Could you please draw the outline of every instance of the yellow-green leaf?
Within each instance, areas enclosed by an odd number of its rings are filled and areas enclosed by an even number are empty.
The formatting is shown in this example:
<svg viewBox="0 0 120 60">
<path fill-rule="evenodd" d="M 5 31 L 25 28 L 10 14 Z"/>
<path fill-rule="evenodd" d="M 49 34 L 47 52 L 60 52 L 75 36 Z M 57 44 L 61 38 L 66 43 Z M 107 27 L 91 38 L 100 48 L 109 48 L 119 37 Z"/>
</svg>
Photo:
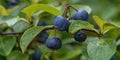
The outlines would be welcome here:
<svg viewBox="0 0 120 60">
<path fill-rule="evenodd" d="M 88 22 L 80 20 L 77 20 L 75 21 L 70 24 L 69 31 L 72 35 L 73 34 L 79 30 L 82 29 L 89 29 L 94 31 L 97 32 L 97 30 L 95 30 L 93 25 Z"/>
<path fill-rule="evenodd" d="M 3 16 L 7 16 L 8 15 L 6 9 L 2 6 L 0 4 L 0 15 Z"/>
<path fill-rule="evenodd" d="M 41 10 L 45 11 L 46 12 L 50 13 L 56 16 L 60 14 L 60 11 L 59 11 L 55 8 L 51 6 L 44 4 L 34 4 L 32 5 L 27 7 L 22 10 L 22 12 L 26 14 L 26 15 L 30 17 L 31 16 L 35 13 Z"/>
<path fill-rule="evenodd" d="M 106 21 L 97 16 L 93 16 L 93 18 L 95 22 L 99 27 L 101 31 L 102 34 L 103 32 L 103 25 L 108 22 L 106 22 Z"/>
<path fill-rule="evenodd" d="M 109 23 L 105 23 L 103 26 L 103 34 L 114 28 L 118 28 L 114 25 Z"/>
</svg>

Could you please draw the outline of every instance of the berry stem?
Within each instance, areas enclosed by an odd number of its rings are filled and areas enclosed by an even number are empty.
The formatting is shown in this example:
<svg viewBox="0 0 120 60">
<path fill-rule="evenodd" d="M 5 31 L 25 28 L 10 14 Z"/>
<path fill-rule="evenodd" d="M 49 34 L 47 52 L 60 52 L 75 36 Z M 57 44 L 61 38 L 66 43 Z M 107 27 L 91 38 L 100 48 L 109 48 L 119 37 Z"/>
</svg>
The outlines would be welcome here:
<svg viewBox="0 0 120 60">
<path fill-rule="evenodd" d="M 73 9 L 77 12 L 78 10 L 72 6 L 68 6 Z"/>
<path fill-rule="evenodd" d="M 0 32 L 0 35 L 12 35 L 23 34 L 23 32 L 8 32 L 10 33 L 6 32 L 2 32 L 1 34 Z"/>
<path fill-rule="evenodd" d="M 68 20 L 72 19 L 71 18 L 71 12 L 69 7 L 69 16 Z"/>
<path fill-rule="evenodd" d="M 65 9 L 63 15 L 66 19 L 67 16 L 67 13 L 69 9 L 70 6 L 67 4 L 65 4 Z"/>
</svg>

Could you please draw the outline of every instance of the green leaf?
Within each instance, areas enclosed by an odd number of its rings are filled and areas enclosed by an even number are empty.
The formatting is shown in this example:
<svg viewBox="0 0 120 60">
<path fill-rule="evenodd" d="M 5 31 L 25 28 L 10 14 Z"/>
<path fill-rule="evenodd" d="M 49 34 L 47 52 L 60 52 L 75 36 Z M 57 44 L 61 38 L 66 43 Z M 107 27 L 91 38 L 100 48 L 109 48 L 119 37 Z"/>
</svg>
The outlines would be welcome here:
<svg viewBox="0 0 120 60">
<path fill-rule="evenodd" d="M 80 20 L 77 20 L 71 23 L 69 28 L 69 32 L 72 34 L 76 32 L 81 29 L 89 29 L 97 32 L 94 28 L 94 26 L 88 22 Z"/>
<path fill-rule="evenodd" d="M 17 6 L 16 7 L 10 14 L 12 16 L 18 16 L 21 10 L 27 6 L 27 4 L 25 3 L 23 3 Z"/>
<path fill-rule="evenodd" d="M 103 25 L 108 22 L 106 22 L 106 21 L 97 16 L 93 16 L 93 18 L 95 22 L 99 27 L 101 31 L 102 34 L 103 32 Z"/>
<path fill-rule="evenodd" d="M 71 51 L 64 56 L 61 60 L 69 60 L 80 55 L 81 53 L 82 52 L 78 49 L 79 50 L 75 50 Z"/>
<path fill-rule="evenodd" d="M 2 36 L 4 37 L 0 37 L 0 54 L 6 56 L 11 52 L 15 44 L 16 40 L 17 39 L 13 36 Z"/>
<path fill-rule="evenodd" d="M 18 50 L 12 52 L 7 56 L 7 60 L 28 60 L 28 56 L 24 54 L 20 51 L 16 51 Z"/>
<path fill-rule="evenodd" d="M 13 26 L 14 33 L 15 32 L 21 32 L 25 30 L 30 27 L 30 24 L 25 21 L 21 20 L 17 21 Z"/>
<path fill-rule="evenodd" d="M 53 24 L 52 26 L 41 26 L 33 27 L 25 31 L 20 40 L 20 46 L 22 50 L 22 52 L 25 52 L 26 49 L 31 42 L 39 33 L 45 29 L 49 28 L 53 28 Z"/>
<path fill-rule="evenodd" d="M 103 26 L 103 34 L 114 28 L 118 28 L 114 25 L 109 23 L 105 23 Z"/>
<path fill-rule="evenodd" d="M 1 55 L 0 56 L 0 60 L 6 60 L 6 57 Z"/>
<path fill-rule="evenodd" d="M 109 37 L 116 40 L 120 35 L 120 28 L 114 28 L 110 30 L 103 35 L 103 37 L 108 38 Z"/>
<path fill-rule="evenodd" d="M 8 17 L 2 17 L 0 18 L 0 22 L 5 23 L 9 24 L 8 25 L 8 26 L 12 26 L 13 25 L 18 21 L 19 17 L 18 16 L 16 17 L 6 16 Z"/>
<path fill-rule="evenodd" d="M 31 16 L 35 13 L 41 10 L 46 11 L 44 12 L 48 12 L 56 16 L 60 14 L 60 11 L 59 11 L 55 8 L 51 6 L 44 4 L 34 4 L 32 5 L 27 7 L 22 10 L 22 12 L 26 14 L 26 15 L 30 17 Z"/>
<path fill-rule="evenodd" d="M 6 23 L 0 23 L 0 32 L 3 32 L 8 26 Z"/>
<path fill-rule="evenodd" d="M 87 45 L 87 50 L 88 54 L 91 59 L 92 60 L 109 60 L 113 55 L 116 51 L 116 43 L 114 39 L 99 39 L 101 40 L 97 39 L 96 40 L 89 42 L 88 47 Z"/>
<path fill-rule="evenodd" d="M 8 15 L 6 9 L 2 6 L 0 4 L 0 15 L 3 16 L 7 16 Z"/>
</svg>

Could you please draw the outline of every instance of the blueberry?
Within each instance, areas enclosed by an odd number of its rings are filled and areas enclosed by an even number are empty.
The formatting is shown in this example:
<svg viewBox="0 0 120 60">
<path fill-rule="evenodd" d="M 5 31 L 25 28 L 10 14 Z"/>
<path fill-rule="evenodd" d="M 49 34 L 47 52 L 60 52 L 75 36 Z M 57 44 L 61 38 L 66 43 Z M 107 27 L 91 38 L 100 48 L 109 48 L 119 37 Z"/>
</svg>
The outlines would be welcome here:
<svg viewBox="0 0 120 60">
<path fill-rule="evenodd" d="M 82 31 L 77 31 L 79 32 L 75 33 L 74 38 L 76 41 L 83 42 L 85 41 L 87 37 L 85 33 Z"/>
<path fill-rule="evenodd" d="M 79 11 L 74 14 L 73 13 L 72 19 L 75 20 L 83 20 L 87 21 L 89 16 L 88 12 L 84 10 L 79 10 Z"/>
<path fill-rule="evenodd" d="M 110 60 L 116 60 L 115 56 L 112 56 Z"/>
<path fill-rule="evenodd" d="M 34 51 L 36 52 L 32 54 L 31 57 L 32 60 L 42 60 L 40 59 L 41 55 L 41 52 L 39 51 Z"/>
<path fill-rule="evenodd" d="M 54 37 L 50 38 L 49 37 L 46 41 L 46 46 L 51 49 L 54 50 L 60 49 L 62 45 L 62 41 L 58 38 Z"/>
<path fill-rule="evenodd" d="M 12 8 L 16 6 L 18 4 L 14 3 L 8 3 L 7 9 L 8 8 Z"/>
<path fill-rule="evenodd" d="M 44 43 L 48 37 L 49 34 L 45 31 L 40 32 L 37 36 L 37 41 L 40 43 Z"/>
<path fill-rule="evenodd" d="M 69 25 L 69 23 L 67 19 L 61 16 L 57 16 L 54 20 L 53 25 L 54 23 L 55 28 L 61 31 L 66 31 L 64 30 L 68 29 Z"/>
</svg>

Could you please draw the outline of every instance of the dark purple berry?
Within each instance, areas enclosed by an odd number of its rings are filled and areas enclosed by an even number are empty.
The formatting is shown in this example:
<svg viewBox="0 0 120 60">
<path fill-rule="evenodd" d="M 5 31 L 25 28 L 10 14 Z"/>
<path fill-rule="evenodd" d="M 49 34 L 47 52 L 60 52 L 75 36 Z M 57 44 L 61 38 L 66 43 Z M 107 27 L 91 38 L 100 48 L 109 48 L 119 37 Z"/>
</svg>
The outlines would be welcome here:
<svg viewBox="0 0 120 60">
<path fill-rule="evenodd" d="M 40 51 L 36 51 L 31 55 L 31 59 L 34 60 L 42 60 L 40 59 L 41 55 L 41 52 Z"/>
<path fill-rule="evenodd" d="M 82 31 L 77 31 L 79 32 L 75 33 L 74 38 L 76 41 L 83 42 L 85 41 L 87 37 L 85 33 Z"/>
<path fill-rule="evenodd" d="M 54 37 L 50 38 L 49 37 L 46 41 L 46 46 L 50 49 L 55 50 L 60 49 L 62 45 L 62 41 L 58 38 Z"/>
<path fill-rule="evenodd" d="M 55 28 L 61 31 L 66 31 L 64 30 L 68 29 L 69 25 L 69 23 L 67 19 L 61 16 L 57 16 L 54 20 L 53 25 L 54 23 Z"/>
<path fill-rule="evenodd" d="M 84 10 L 79 10 L 79 11 L 74 14 L 73 13 L 72 19 L 75 20 L 83 20 L 87 21 L 89 16 L 88 12 Z"/>
</svg>

